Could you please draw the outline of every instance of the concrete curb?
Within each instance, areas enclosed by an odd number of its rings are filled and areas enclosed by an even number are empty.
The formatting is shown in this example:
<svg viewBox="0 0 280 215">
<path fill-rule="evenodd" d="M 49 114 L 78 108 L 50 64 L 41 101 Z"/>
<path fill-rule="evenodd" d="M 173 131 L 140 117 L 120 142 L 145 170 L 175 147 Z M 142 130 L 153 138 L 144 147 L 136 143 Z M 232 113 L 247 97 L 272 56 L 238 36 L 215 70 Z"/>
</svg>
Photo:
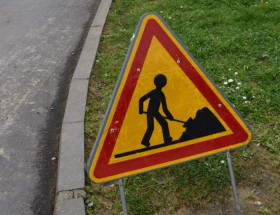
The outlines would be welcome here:
<svg viewBox="0 0 280 215">
<path fill-rule="evenodd" d="M 85 190 L 84 153 L 84 121 L 89 79 L 99 45 L 100 38 L 112 0 L 101 0 L 100 4 L 97 11 L 88 34 L 71 82 L 62 125 L 59 148 L 57 181 L 56 192 L 56 196 L 54 212 L 55 215 L 81 215 L 85 214 L 85 207 L 83 199 L 86 195 Z"/>
</svg>

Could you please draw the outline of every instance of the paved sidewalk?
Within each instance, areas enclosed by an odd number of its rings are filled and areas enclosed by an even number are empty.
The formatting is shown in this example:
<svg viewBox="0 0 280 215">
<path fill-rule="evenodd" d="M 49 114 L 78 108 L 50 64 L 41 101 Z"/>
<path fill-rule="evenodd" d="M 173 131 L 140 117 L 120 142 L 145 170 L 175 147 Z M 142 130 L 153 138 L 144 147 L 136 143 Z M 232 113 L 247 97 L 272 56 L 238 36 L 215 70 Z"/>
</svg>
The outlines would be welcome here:
<svg viewBox="0 0 280 215">
<path fill-rule="evenodd" d="M 54 214 L 59 215 L 81 215 L 85 214 L 85 207 L 83 199 L 86 195 L 85 190 L 85 180 L 84 157 L 84 121 L 89 79 L 99 44 L 100 38 L 112 0 L 101 0 L 99 7 L 90 29 L 81 54 L 71 82 L 61 132 L 59 153 L 58 170 L 56 193 L 56 202 Z"/>
</svg>

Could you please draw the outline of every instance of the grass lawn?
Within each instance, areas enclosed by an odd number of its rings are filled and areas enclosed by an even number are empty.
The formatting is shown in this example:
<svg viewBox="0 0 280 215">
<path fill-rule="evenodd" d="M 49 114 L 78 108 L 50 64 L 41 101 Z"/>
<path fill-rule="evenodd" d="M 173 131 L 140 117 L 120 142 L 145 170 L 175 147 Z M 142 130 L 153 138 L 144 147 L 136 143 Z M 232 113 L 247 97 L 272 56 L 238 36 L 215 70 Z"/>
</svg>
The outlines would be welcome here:
<svg viewBox="0 0 280 215">
<path fill-rule="evenodd" d="M 232 158 L 241 207 L 244 214 L 280 214 L 280 0 L 207 0 L 115 0 L 112 4 L 103 32 L 99 49 L 90 80 L 85 126 L 86 162 L 89 156 L 114 88 L 117 79 L 130 44 L 130 40 L 134 32 L 139 19 L 145 12 L 155 12 L 161 15 L 174 32 L 249 124 L 253 131 L 253 138 L 249 145 L 232 153 Z M 225 154 L 213 156 L 124 179 L 125 191 L 129 214 L 236 214 L 227 165 Z M 93 206 L 86 206 L 87 214 L 121 214 L 122 210 L 117 181 L 102 185 L 92 184 L 88 178 L 86 184 L 87 202 L 93 202 Z M 263 206 L 254 206 L 255 201 L 261 202 Z"/>
</svg>

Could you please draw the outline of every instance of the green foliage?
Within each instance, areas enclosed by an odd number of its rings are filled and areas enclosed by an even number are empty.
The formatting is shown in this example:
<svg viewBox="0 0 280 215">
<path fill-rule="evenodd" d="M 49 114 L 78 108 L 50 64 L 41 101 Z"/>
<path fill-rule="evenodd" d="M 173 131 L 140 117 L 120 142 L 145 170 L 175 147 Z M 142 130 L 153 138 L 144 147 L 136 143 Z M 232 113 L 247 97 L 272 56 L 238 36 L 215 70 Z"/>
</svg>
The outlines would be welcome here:
<svg viewBox="0 0 280 215">
<path fill-rule="evenodd" d="M 153 11 L 161 15 L 182 42 L 206 71 L 229 100 L 252 127 L 254 136 L 252 144 L 260 143 L 275 159 L 278 166 L 273 168 L 279 171 L 280 155 L 280 47 L 280 0 L 265 1 L 255 0 L 208 0 L 115 0 L 112 5 L 102 37 L 96 61 L 91 75 L 85 125 L 87 157 L 89 154 L 113 91 L 118 76 L 130 44 L 130 39 L 134 32 L 139 19 L 144 13 Z M 225 155 L 221 154 L 210 157 L 124 179 L 127 202 L 131 214 L 176 214 L 176 209 L 183 205 L 194 207 L 199 207 L 209 203 L 223 203 L 231 191 Z M 249 146 L 233 153 L 233 162 L 237 182 L 245 184 L 251 182 L 259 184 L 263 180 L 251 173 L 252 169 L 256 170 L 262 166 L 262 158 L 256 157 L 256 150 Z M 104 191 L 100 185 L 93 185 L 89 183 L 88 196 L 98 210 L 105 206 L 93 196 L 103 195 L 106 200 L 113 199 L 113 209 L 112 214 L 117 214 L 121 209 L 120 199 L 117 190 L 113 196 L 112 191 Z M 259 214 L 271 214 L 266 207 Z M 91 208 L 87 208 L 87 214 L 93 214 Z"/>
<path fill-rule="evenodd" d="M 259 211 L 259 214 L 264 215 L 271 215 L 272 214 L 266 207 L 262 207 Z"/>
</svg>

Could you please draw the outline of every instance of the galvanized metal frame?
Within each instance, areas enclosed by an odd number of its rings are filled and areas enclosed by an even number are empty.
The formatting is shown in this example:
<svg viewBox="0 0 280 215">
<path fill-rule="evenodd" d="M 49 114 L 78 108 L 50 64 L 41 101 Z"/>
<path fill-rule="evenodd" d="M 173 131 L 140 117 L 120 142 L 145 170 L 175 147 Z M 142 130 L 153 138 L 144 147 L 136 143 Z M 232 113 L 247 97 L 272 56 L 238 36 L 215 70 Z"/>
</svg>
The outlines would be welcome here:
<svg viewBox="0 0 280 215">
<path fill-rule="evenodd" d="M 237 215 L 241 215 L 241 210 L 238 197 L 236 185 L 234 175 L 231 159 L 230 151 L 227 151 L 226 154 L 228 166 L 231 180 L 232 187 L 234 196 L 235 204 L 237 212 Z"/>
<path fill-rule="evenodd" d="M 247 123 L 240 114 L 217 86 L 211 78 L 202 67 L 188 50 L 185 46 L 176 35 L 163 19 L 161 16 L 156 13 L 152 12 L 151 13 L 147 13 L 142 16 L 139 21 L 136 28 L 134 36 L 132 40 L 127 54 L 120 73 L 117 81 L 111 98 L 103 120 L 96 139 L 89 159 L 87 163 L 87 172 L 89 172 L 92 163 L 98 147 L 101 138 L 111 111 L 114 103 L 122 80 L 129 60 L 133 49 L 135 44 L 136 39 L 138 36 L 141 25 L 145 17 L 149 15 L 154 15 L 158 17 L 164 25 L 183 48 L 196 64 L 211 83 L 221 95 L 232 109 L 239 117 L 250 131 L 252 130 Z M 222 151 L 208 155 L 186 161 L 185 161 L 170 165 L 168 166 L 172 166 L 188 162 L 202 158 L 227 152 L 232 149 Z M 136 175 L 155 170 L 164 168 L 167 166 L 145 171 L 139 173 L 129 175 L 131 176 Z M 125 177 L 120 177 L 103 182 L 99 183 L 101 184 L 120 179 Z M 234 149 L 242 148 L 246 146 L 241 146 L 239 147 L 235 147 Z"/>
<path fill-rule="evenodd" d="M 226 154 L 227 160 L 230 176 L 232 186 L 234 197 L 237 214 L 237 215 L 241 215 L 241 210 L 238 197 L 236 185 L 235 180 L 234 173 L 232 165 L 230 151 L 227 151 Z M 119 179 L 119 187 L 121 198 L 122 206 L 123 210 L 123 214 L 125 215 L 129 214 L 127 212 L 127 204 L 126 204 L 124 188 L 122 179 Z"/>
<path fill-rule="evenodd" d="M 226 154 L 227 160 L 230 176 L 232 186 L 234 197 L 237 214 L 237 215 L 241 215 L 241 208 L 239 202 L 236 185 L 235 180 L 234 173 L 232 165 L 230 151 L 227 151 Z M 122 179 L 119 179 L 119 187 L 121 198 L 122 206 L 123 210 L 123 214 L 125 215 L 129 214 L 127 212 L 127 206 L 125 196 L 124 187 Z"/>
<path fill-rule="evenodd" d="M 125 215 L 129 214 L 127 212 L 127 208 L 125 196 L 124 188 L 122 179 L 117 180 L 119 181 L 119 187 L 121 198 L 122 206 L 123 210 L 123 214 Z"/>
</svg>

